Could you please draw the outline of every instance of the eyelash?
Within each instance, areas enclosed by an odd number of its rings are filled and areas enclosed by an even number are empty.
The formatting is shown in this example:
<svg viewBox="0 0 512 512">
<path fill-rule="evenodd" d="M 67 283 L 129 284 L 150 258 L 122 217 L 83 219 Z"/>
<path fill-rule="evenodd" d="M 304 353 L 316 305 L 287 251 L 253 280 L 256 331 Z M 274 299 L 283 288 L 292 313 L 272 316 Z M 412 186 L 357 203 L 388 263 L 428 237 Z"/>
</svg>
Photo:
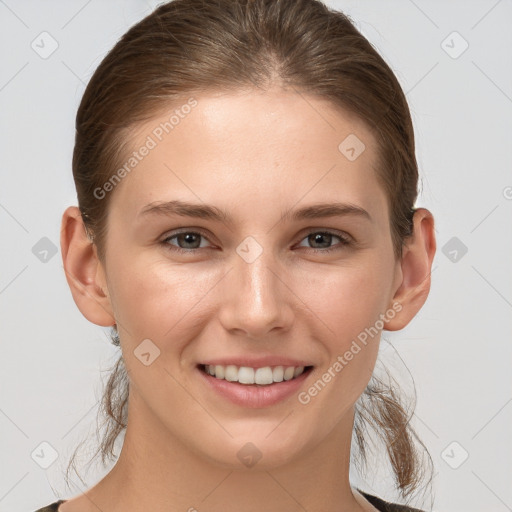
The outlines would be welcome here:
<svg viewBox="0 0 512 512">
<path fill-rule="evenodd" d="M 345 248 L 354 244 L 353 239 L 349 235 L 326 230 L 322 230 L 320 231 L 312 231 L 306 234 L 300 241 L 301 242 L 305 239 L 314 234 L 330 235 L 338 238 L 342 241 L 337 245 L 323 249 L 309 248 L 309 250 L 315 253 L 328 253 Z M 161 243 L 166 249 L 180 253 L 190 254 L 199 250 L 202 248 L 188 249 L 184 249 L 170 244 L 169 241 L 181 234 L 190 234 L 199 235 L 208 240 L 205 234 L 200 231 L 183 231 L 176 232 L 166 237 Z"/>
</svg>

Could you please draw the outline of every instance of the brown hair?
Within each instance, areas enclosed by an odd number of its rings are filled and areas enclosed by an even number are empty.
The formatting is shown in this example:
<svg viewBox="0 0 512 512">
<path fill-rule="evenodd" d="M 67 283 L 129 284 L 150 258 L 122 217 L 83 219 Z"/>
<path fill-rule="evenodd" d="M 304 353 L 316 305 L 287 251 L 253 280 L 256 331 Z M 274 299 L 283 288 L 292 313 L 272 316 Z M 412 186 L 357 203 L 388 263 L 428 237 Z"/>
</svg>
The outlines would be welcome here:
<svg viewBox="0 0 512 512">
<path fill-rule="evenodd" d="M 126 159 L 133 130 L 177 101 L 202 92 L 236 90 L 249 87 L 264 89 L 276 85 L 329 100 L 332 105 L 354 114 L 364 121 L 377 140 L 378 167 L 377 176 L 387 196 L 390 213 L 390 225 L 395 257 L 401 258 L 404 240 L 412 234 L 414 206 L 417 196 L 418 175 L 413 127 L 406 98 L 392 70 L 345 14 L 329 8 L 319 0 L 173 0 L 158 7 L 155 11 L 128 30 L 103 60 L 89 81 L 77 113 L 73 169 L 79 205 L 86 230 L 97 247 L 100 260 L 104 263 L 110 193 L 99 199 L 96 191 L 104 186 Z M 419 455 L 413 441 L 417 440 L 431 461 L 430 456 L 409 423 L 412 413 L 406 411 L 393 386 L 386 386 L 373 375 L 371 380 L 356 406 L 354 433 L 362 460 L 366 460 L 367 445 L 364 434 L 367 426 L 372 426 L 385 443 L 397 487 L 404 498 L 420 486 L 423 476 Z M 103 465 L 107 458 L 113 458 L 114 442 L 126 426 L 129 385 L 123 360 L 120 355 L 104 392 L 101 411 L 106 421 L 106 433 L 96 454 L 101 451 Z"/>
</svg>

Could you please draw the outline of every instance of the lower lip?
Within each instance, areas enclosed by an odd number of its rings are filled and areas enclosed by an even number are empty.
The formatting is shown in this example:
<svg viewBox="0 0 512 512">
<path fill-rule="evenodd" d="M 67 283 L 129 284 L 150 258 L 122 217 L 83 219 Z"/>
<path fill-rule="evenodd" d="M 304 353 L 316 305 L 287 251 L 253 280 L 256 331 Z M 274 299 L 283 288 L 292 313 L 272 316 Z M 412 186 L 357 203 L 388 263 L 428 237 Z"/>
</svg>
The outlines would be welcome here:
<svg viewBox="0 0 512 512">
<path fill-rule="evenodd" d="M 246 407 L 257 408 L 267 407 L 279 403 L 297 392 L 305 380 L 310 374 L 312 367 L 305 371 L 299 376 L 290 380 L 266 385 L 248 385 L 217 378 L 208 374 L 198 366 L 197 370 L 207 384 L 212 389 L 235 404 Z"/>
</svg>

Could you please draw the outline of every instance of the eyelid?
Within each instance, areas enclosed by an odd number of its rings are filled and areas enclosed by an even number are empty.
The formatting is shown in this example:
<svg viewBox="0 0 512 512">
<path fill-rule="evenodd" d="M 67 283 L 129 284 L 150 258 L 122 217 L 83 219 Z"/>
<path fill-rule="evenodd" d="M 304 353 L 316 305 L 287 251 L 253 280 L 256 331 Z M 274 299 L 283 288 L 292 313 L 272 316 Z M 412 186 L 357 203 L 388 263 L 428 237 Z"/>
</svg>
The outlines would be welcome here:
<svg viewBox="0 0 512 512">
<path fill-rule="evenodd" d="M 347 233 L 333 229 L 324 228 L 322 229 L 311 229 L 302 236 L 300 238 L 296 245 L 299 249 L 303 249 L 309 252 L 312 252 L 316 254 L 330 254 L 337 251 L 348 250 L 346 249 L 354 248 L 357 244 L 353 237 Z M 325 248 L 306 247 L 304 246 L 298 245 L 309 236 L 314 234 L 324 234 L 336 237 L 341 241 L 329 247 Z"/>
<path fill-rule="evenodd" d="M 356 243 L 354 237 L 345 231 L 333 228 L 319 227 L 318 228 L 314 227 L 309 227 L 300 232 L 298 242 L 302 241 L 303 239 L 311 234 L 319 233 L 323 233 L 337 236 L 348 242 Z"/>
<path fill-rule="evenodd" d="M 199 234 L 210 242 L 211 242 L 210 237 L 203 228 L 190 227 L 188 228 L 177 228 L 173 230 L 168 231 L 162 237 L 161 241 L 163 242 L 170 238 L 174 237 L 180 234 L 187 233 L 194 233 Z"/>
</svg>

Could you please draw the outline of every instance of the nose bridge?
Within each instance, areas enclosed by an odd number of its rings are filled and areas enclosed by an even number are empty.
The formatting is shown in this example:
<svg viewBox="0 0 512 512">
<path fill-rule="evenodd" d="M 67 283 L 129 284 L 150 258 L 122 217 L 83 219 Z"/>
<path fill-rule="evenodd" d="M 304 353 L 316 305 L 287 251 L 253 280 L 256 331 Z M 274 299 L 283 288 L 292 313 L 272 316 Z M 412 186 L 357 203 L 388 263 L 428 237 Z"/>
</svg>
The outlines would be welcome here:
<svg viewBox="0 0 512 512">
<path fill-rule="evenodd" d="M 225 328 L 242 330 L 252 337 L 261 337 L 275 327 L 284 327 L 290 320 L 290 307 L 283 292 L 284 286 L 279 275 L 279 264 L 275 261 L 274 252 L 252 237 L 247 237 L 236 249 L 236 254 L 234 258 L 234 267 L 230 273 L 226 284 L 228 297 L 222 307 L 222 317 Z"/>
<path fill-rule="evenodd" d="M 273 299 L 278 290 L 275 285 L 276 274 L 273 270 L 276 266 L 270 249 L 264 249 L 260 244 L 261 250 L 256 246 L 255 242 L 249 241 L 240 245 L 237 251 L 240 257 L 236 267 L 236 275 L 239 280 L 240 292 L 243 293 L 246 300 L 250 298 L 254 305 L 268 306 L 268 301 Z M 243 252 L 248 248 L 248 252 Z"/>
</svg>

